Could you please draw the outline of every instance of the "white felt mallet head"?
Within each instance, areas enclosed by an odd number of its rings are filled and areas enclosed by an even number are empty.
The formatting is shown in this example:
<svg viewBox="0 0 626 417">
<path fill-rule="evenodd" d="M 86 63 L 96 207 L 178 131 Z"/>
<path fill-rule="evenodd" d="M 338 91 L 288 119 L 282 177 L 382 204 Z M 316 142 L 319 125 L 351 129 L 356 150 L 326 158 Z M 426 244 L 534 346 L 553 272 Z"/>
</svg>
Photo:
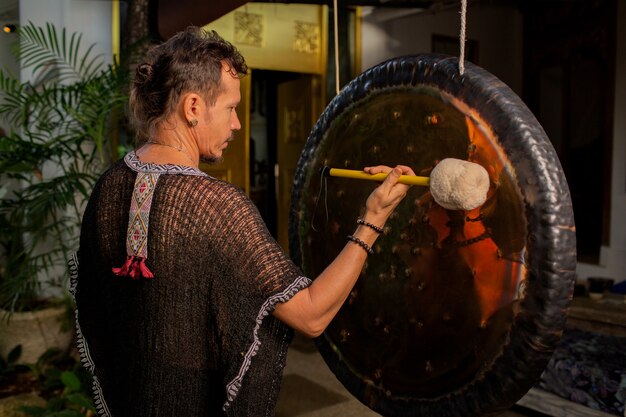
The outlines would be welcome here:
<svg viewBox="0 0 626 417">
<path fill-rule="evenodd" d="M 488 173 L 481 165 L 467 161 L 453 158 L 447 158 L 439 162 L 431 172 L 429 184 L 431 195 L 438 204 L 447 209 L 454 210 L 463 210 L 468 211 L 481 206 L 486 201 L 487 195 L 490 185 L 490 181 Z"/>
<path fill-rule="evenodd" d="M 397 182 L 408 185 L 429 186 L 431 194 L 436 203 L 447 209 L 469 211 L 482 205 L 486 200 L 490 184 L 489 174 L 481 165 L 467 161 L 453 158 L 447 158 L 438 163 L 432 171 L 430 177 L 407 175 L 401 175 Z M 322 176 L 326 176 L 368 180 L 373 181 L 384 181 L 388 174 L 384 173 L 374 174 L 369 174 L 362 171 L 332 168 L 326 166 L 321 169 Z"/>
</svg>

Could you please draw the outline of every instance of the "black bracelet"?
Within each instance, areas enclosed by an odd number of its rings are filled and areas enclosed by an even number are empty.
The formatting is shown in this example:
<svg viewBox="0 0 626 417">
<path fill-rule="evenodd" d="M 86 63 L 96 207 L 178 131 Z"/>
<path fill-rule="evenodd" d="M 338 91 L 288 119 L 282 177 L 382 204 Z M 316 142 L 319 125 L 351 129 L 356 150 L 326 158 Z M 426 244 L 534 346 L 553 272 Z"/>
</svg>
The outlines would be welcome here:
<svg viewBox="0 0 626 417">
<path fill-rule="evenodd" d="M 357 219 L 357 221 L 358 225 L 363 225 L 368 227 L 372 229 L 378 233 L 383 233 L 384 229 L 368 222 L 361 218 Z"/>
<path fill-rule="evenodd" d="M 352 235 L 347 235 L 347 239 L 357 244 L 363 248 L 367 253 L 371 255 L 375 253 L 374 252 L 370 246 L 363 241 L 356 237 Z"/>
</svg>

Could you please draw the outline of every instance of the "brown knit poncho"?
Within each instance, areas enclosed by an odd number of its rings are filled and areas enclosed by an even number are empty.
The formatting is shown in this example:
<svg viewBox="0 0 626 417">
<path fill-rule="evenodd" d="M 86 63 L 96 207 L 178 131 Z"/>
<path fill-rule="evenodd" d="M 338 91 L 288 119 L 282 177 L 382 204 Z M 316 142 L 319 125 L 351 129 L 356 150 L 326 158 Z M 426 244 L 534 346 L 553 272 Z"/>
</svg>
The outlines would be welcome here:
<svg viewBox="0 0 626 417">
<path fill-rule="evenodd" d="M 210 177 L 198 170 L 182 166 L 145 164 L 132 152 L 100 178 L 84 213 L 79 252 L 70 262 L 77 307 L 78 342 L 84 365 L 94 373 L 95 405 L 100 416 L 122 417 L 167 416 L 273 416 L 292 330 L 270 314 L 277 302 L 283 302 L 311 283 L 286 256 L 270 235 L 253 203 L 234 186 Z M 144 207 L 137 211 L 137 202 Z"/>
</svg>

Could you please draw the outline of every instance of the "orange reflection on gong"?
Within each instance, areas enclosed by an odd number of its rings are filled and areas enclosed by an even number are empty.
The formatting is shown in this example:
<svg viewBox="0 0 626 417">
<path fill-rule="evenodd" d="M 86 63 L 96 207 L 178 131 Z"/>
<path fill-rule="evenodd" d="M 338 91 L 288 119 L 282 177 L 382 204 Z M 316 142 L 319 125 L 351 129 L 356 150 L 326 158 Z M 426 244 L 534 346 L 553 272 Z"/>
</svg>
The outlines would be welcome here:
<svg viewBox="0 0 626 417">
<path fill-rule="evenodd" d="M 517 298 L 520 285 L 525 277 L 526 271 L 522 261 L 523 256 L 522 252 L 505 254 L 494 241 L 492 232 L 484 223 L 484 216 L 493 211 L 493 198 L 500 183 L 500 177 L 503 170 L 503 162 L 483 131 L 477 127 L 470 118 L 466 117 L 468 136 L 471 144 L 468 160 L 482 165 L 489 173 L 492 185 L 488 194 L 488 201 L 484 206 L 464 213 L 447 210 L 436 204 L 428 203 L 428 223 L 437 232 L 437 246 L 448 251 L 455 250 L 472 273 L 474 286 L 480 307 L 480 325 L 485 326 L 489 318 L 499 309 L 510 304 Z"/>
</svg>

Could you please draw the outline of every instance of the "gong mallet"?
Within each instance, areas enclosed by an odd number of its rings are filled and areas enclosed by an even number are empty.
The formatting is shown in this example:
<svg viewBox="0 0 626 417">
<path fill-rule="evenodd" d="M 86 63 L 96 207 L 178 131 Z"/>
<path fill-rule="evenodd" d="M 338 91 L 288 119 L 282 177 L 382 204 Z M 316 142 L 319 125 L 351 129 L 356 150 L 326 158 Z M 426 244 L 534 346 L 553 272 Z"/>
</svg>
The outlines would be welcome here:
<svg viewBox="0 0 626 417">
<path fill-rule="evenodd" d="M 481 206 L 486 200 L 490 184 L 489 174 L 481 165 L 468 161 L 452 158 L 447 158 L 440 161 L 431 172 L 430 177 L 406 175 L 401 175 L 398 182 L 407 185 L 428 186 L 435 202 L 445 208 L 452 210 L 463 210 L 468 211 Z M 375 174 L 369 174 L 363 171 L 333 168 L 327 166 L 322 168 L 322 175 L 329 177 L 334 177 L 367 180 L 380 182 L 384 181 L 388 174 L 383 173 Z"/>
</svg>

